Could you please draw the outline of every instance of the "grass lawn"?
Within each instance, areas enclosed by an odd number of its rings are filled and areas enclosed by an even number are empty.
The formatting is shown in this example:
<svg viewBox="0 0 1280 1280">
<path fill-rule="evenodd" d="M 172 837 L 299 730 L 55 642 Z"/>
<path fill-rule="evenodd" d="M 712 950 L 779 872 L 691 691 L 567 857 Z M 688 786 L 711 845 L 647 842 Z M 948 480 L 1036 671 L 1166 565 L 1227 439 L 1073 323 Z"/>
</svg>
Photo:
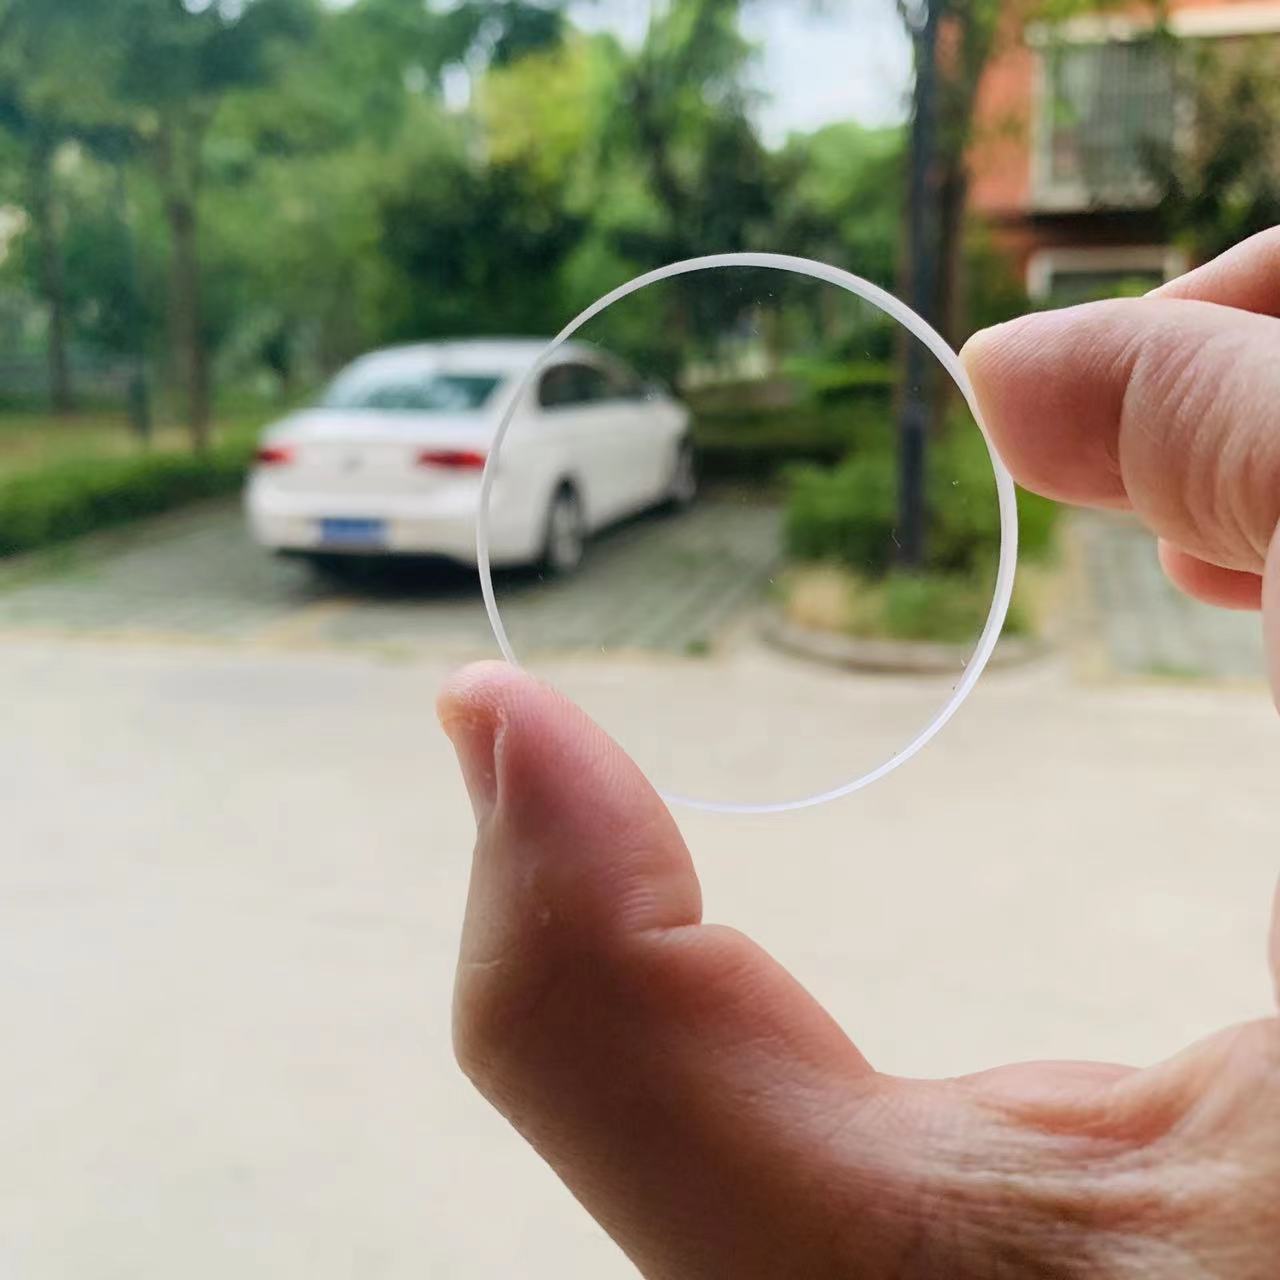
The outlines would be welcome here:
<svg viewBox="0 0 1280 1280">
<path fill-rule="evenodd" d="M 65 462 L 137 457 L 147 452 L 122 412 L 103 410 L 82 412 L 63 417 L 20 411 L 0 411 L 0 480 Z M 254 435 L 277 411 L 267 407 L 248 408 L 239 404 L 215 415 L 217 442 L 242 441 Z M 186 452 L 191 447 L 186 429 L 173 423 L 160 423 L 154 431 L 150 451 L 157 454 Z"/>
<path fill-rule="evenodd" d="M 215 497 L 233 494 L 242 487 L 260 428 L 280 412 L 278 406 L 228 404 L 217 416 L 210 450 L 196 455 L 183 428 L 161 421 L 148 448 L 135 436 L 123 414 L 92 412 L 63 417 L 16 412 L 0 413 L 0 558 L 65 543 L 83 535 Z"/>
</svg>

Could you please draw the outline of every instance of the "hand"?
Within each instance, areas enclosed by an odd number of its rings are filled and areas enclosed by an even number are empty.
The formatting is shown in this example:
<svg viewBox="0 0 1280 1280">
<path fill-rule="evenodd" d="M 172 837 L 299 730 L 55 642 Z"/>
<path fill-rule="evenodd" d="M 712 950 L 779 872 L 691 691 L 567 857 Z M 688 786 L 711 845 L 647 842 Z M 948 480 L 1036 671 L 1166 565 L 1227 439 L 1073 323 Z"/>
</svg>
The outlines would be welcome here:
<svg viewBox="0 0 1280 1280">
<path fill-rule="evenodd" d="M 675 824 L 638 770 L 600 730 L 555 693 L 500 664 L 465 671 L 442 695 L 441 717 L 457 748 L 476 811 L 479 833 L 456 991 L 455 1036 L 460 1063 L 651 1280 L 751 1280 L 758 1277 L 961 1280 L 980 1277 L 1276 1277 L 1280 1258 L 1280 1019 L 1233 1028 L 1153 1069 L 1058 1063 L 1015 1065 L 969 1078 L 924 1082 L 878 1075 L 813 998 L 743 935 L 701 923 L 698 880 Z M 1132 508 L 1160 538 L 1164 568 L 1184 590 L 1223 605 L 1266 609 L 1273 682 L 1280 690 L 1280 230 L 1145 298 L 1030 317 L 976 337 L 965 355 L 998 445 L 1018 480 L 1070 503 Z"/>
</svg>

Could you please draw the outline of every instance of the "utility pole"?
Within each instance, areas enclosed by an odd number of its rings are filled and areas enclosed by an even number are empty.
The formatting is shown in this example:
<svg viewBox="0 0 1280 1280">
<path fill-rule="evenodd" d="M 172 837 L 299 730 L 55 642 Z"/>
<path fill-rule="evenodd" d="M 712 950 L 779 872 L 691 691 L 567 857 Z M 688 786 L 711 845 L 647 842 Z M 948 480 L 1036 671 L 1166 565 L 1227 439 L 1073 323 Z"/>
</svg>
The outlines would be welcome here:
<svg viewBox="0 0 1280 1280">
<path fill-rule="evenodd" d="M 946 0 L 921 0 L 925 6 L 924 21 L 914 37 L 916 79 L 910 144 L 907 245 L 911 307 L 928 322 L 934 325 L 939 265 L 936 168 L 938 32 Z M 907 338 L 899 426 L 898 563 L 907 568 L 922 567 L 926 550 L 926 457 L 931 411 L 935 402 L 931 391 L 936 370 L 932 356 L 918 339 Z"/>
</svg>

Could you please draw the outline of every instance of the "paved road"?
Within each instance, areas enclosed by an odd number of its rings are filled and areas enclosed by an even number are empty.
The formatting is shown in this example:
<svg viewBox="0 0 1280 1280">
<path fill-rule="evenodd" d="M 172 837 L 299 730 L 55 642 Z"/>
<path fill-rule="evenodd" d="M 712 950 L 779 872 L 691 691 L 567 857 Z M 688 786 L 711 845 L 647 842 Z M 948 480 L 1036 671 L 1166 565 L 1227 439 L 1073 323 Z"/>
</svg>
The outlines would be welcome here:
<svg viewBox="0 0 1280 1280">
<path fill-rule="evenodd" d="M 619 1280 L 633 1273 L 539 1161 L 469 1092 L 450 1060 L 448 1003 L 471 839 L 469 808 L 430 710 L 442 662 L 389 662 L 367 653 L 0 640 L 6 704 L 0 743 L 0 1027 L 0 1276 L 17 1280 L 434 1280 Z M 708 917 L 743 926 L 779 955 L 888 1071 L 949 1074 L 1020 1056 L 1149 1061 L 1219 1024 L 1269 1010 L 1263 939 L 1276 859 L 1280 737 L 1265 698 L 1239 691 L 1072 685 L 1059 667 L 993 673 L 945 735 L 910 767 L 855 799 L 817 811 L 755 821 L 683 815 L 703 875 Z M 625 658 L 550 669 L 631 743 L 645 743 L 655 705 L 684 705 L 691 730 L 666 744 L 665 767 L 685 777 L 718 755 L 748 789 L 770 787 L 781 752 L 800 773 L 838 769 L 894 704 L 924 713 L 937 688 L 822 674 L 740 646 L 714 662 Z M 780 723 L 794 732 L 741 733 L 745 690 L 756 728 Z"/>
<path fill-rule="evenodd" d="M 632 1271 L 548 1172 L 465 1087 L 450 1060 L 448 998 L 471 839 L 468 806 L 430 712 L 435 688 L 457 652 L 492 650 L 472 589 L 441 575 L 338 591 L 249 549 L 233 512 L 216 508 L 159 522 L 0 588 L 0 661 L 6 696 L 0 744 L 0 1099 L 0 1276 L 33 1280 L 405 1280 L 519 1276 L 524 1280 L 620 1280 Z M 1148 1062 L 1217 1025 L 1271 1008 L 1262 953 L 1277 844 L 1280 735 L 1266 697 L 1235 688 L 1074 683 L 1065 662 L 989 674 L 964 712 L 910 768 L 845 803 L 765 821 L 682 815 L 703 876 L 708 917 L 740 924 L 776 952 L 852 1031 L 877 1066 L 912 1074 L 959 1073 L 1012 1057 L 1087 1057 Z M 792 663 L 744 641 L 694 661 L 678 655 L 721 630 L 770 571 L 772 514 L 711 504 L 687 522 L 642 522 L 601 545 L 582 579 L 544 592 L 513 579 L 512 629 L 545 649 L 614 647 L 609 660 L 549 659 L 541 669 L 597 714 L 662 782 L 744 799 L 834 784 L 894 746 L 934 708 L 949 682 L 859 678 Z M 1093 554 L 1141 578 L 1112 602 L 1156 588 L 1145 546 L 1107 525 Z"/>
<path fill-rule="evenodd" d="M 271 557 L 249 544 L 237 508 L 222 505 L 157 520 L 66 554 L 48 573 L 0 577 L 0 631 L 222 641 L 250 644 L 344 646 L 402 654 L 493 654 L 494 645 L 473 572 L 415 565 L 341 584 L 323 581 L 304 565 Z M 766 587 L 778 552 L 777 509 L 724 497 L 705 500 L 684 516 L 648 516 L 608 533 L 594 545 L 585 567 L 569 582 L 546 584 L 527 574 L 504 574 L 498 581 L 499 603 L 513 643 L 524 653 L 625 647 L 672 652 L 702 650 Z"/>
</svg>

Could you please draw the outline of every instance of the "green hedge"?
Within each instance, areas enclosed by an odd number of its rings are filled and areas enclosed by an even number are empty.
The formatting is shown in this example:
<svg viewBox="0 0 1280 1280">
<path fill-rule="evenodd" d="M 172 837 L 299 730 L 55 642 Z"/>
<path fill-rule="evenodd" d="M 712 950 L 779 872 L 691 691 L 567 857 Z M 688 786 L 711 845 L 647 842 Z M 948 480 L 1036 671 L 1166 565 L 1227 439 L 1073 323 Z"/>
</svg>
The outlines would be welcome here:
<svg viewBox="0 0 1280 1280">
<path fill-rule="evenodd" d="M 132 457 L 75 460 L 20 474 L 0 482 L 0 557 L 33 550 L 143 517 L 161 513 L 194 501 L 234 492 L 242 485 L 254 448 L 252 441 L 240 440 L 219 446 L 205 455 L 149 454 Z"/>
<path fill-rule="evenodd" d="M 813 400 L 822 404 L 836 404 L 852 402 L 874 403 L 887 412 L 890 408 L 899 372 L 892 362 L 868 360 L 856 361 L 809 361 L 795 360 L 787 368 Z"/>
<path fill-rule="evenodd" d="M 837 406 L 812 404 L 784 410 L 695 415 L 691 430 L 703 476 L 709 479 L 735 479 L 769 482 L 800 462 L 832 467 L 852 451 L 886 435 L 888 417 L 875 406 L 846 404 Z"/>
<path fill-rule="evenodd" d="M 717 384 L 688 393 L 686 397 L 694 412 L 692 431 L 704 476 L 711 479 L 771 480 L 798 462 L 834 466 L 853 449 L 863 449 L 871 438 L 886 439 L 892 427 L 892 405 L 896 371 L 890 363 L 842 360 L 792 360 L 778 378 Z"/>
<path fill-rule="evenodd" d="M 884 576 L 894 562 L 897 540 L 897 459 L 891 444 L 883 440 L 855 452 L 833 469 L 809 465 L 791 469 L 785 526 L 786 548 L 796 560 L 830 560 L 872 577 Z M 957 424 L 943 440 L 932 442 L 928 463 L 926 569 L 943 573 L 969 573 L 990 566 L 999 551 L 999 514 L 985 445 L 973 426 Z M 1057 508 L 1045 500 L 1019 492 L 1021 552 L 1030 558 L 1044 555 L 1050 549 Z"/>
<path fill-rule="evenodd" d="M 879 584 L 883 593 L 881 621 L 883 634 L 894 639 L 931 641 L 958 644 L 973 643 L 982 630 L 991 606 L 992 585 L 980 576 L 953 575 L 934 573 L 916 574 L 894 570 Z M 1003 630 L 1006 635 L 1022 635 L 1028 631 L 1027 620 L 1015 597 L 1006 616 Z"/>
</svg>

